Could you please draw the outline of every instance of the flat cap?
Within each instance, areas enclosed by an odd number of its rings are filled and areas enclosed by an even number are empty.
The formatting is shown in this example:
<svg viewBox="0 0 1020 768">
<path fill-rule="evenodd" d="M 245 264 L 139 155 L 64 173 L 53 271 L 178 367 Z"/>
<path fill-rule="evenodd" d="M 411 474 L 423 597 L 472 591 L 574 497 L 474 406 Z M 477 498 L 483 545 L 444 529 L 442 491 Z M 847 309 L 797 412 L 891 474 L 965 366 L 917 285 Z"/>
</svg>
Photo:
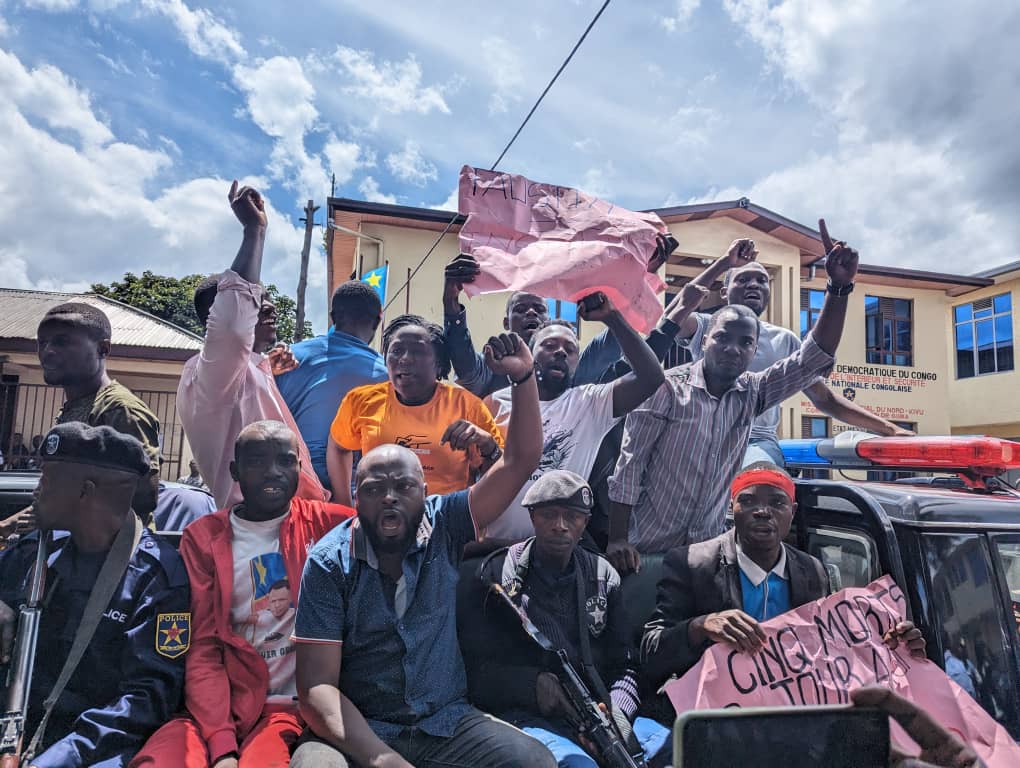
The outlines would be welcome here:
<svg viewBox="0 0 1020 768">
<path fill-rule="evenodd" d="M 132 436 L 119 432 L 108 426 L 91 427 L 81 422 L 70 422 L 54 426 L 46 436 L 41 447 L 41 455 L 44 462 L 61 461 L 95 466 L 146 475 L 150 472 L 150 462 L 142 443 Z"/>
<path fill-rule="evenodd" d="M 527 491 L 522 501 L 522 506 L 529 509 L 542 506 L 553 505 L 562 506 L 590 513 L 594 503 L 593 494 L 590 487 L 583 477 L 573 472 L 565 470 L 553 470 L 541 476 Z"/>
</svg>

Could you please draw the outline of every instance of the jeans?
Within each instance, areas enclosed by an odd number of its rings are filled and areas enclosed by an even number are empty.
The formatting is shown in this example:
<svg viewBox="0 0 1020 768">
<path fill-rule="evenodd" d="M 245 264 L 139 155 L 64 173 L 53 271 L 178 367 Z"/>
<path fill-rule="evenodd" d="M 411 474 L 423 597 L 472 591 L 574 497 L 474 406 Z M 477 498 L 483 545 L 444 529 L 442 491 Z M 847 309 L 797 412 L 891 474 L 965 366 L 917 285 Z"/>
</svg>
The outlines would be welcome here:
<svg viewBox="0 0 1020 768">
<path fill-rule="evenodd" d="M 760 462 L 767 462 L 781 468 L 785 467 L 785 460 L 780 446 L 776 438 L 751 438 L 748 444 L 743 461 L 742 467 L 746 467 L 752 464 Z"/>
<path fill-rule="evenodd" d="M 463 717 L 450 737 L 432 736 L 418 729 L 408 728 L 389 746 L 417 768 L 555 768 L 556 760 L 545 746 L 520 730 L 494 717 L 476 711 Z M 290 768 L 348 768 L 355 765 L 336 748 L 306 730 L 291 760 Z"/>
<path fill-rule="evenodd" d="M 598 768 L 598 764 L 579 744 L 572 740 L 573 731 L 564 723 L 539 717 L 530 716 L 514 721 L 524 732 L 541 742 L 548 748 L 557 761 L 559 768 Z M 654 765 L 667 765 L 670 761 L 671 743 L 671 730 L 651 719 L 639 717 L 633 722 L 633 733 L 641 747 L 647 761 Z"/>
</svg>

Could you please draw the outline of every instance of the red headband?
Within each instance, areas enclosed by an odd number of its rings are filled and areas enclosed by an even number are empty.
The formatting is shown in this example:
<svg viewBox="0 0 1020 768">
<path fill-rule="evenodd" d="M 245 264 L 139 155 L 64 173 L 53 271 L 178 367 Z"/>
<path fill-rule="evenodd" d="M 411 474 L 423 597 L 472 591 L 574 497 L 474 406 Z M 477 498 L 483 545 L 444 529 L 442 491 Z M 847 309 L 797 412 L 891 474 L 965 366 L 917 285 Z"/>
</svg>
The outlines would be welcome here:
<svg viewBox="0 0 1020 768">
<path fill-rule="evenodd" d="M 750 486 L 759 485 L 769 485 L 780 489 L 787 493 L 791 500 L 795 500 L 795 487 L 791 478 L 784 473 L 768 469 L 756 469 L 738 474 L 731 483 L 731 500 L 735 498 L 741 491 Z"/>
</svg>

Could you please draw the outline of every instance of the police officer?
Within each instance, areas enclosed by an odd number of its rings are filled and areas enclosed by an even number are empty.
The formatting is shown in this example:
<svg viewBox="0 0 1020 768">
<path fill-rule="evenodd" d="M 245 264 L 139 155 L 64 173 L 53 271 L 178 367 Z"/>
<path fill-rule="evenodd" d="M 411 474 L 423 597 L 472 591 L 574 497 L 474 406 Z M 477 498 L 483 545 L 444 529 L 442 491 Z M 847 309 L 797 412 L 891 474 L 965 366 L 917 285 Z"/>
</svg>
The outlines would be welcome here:
<svg viewBox="0 0 1020 768">
<path fill-rule="evenodd" d="M 90 427 L 77 421 L 52 428 L 42 444 L 42 472 L 34 506 L 40 532 L 58 531 L 49 554 L 46 587 L 23 745 L 34 755 L 26 764 L 40 768 L 74 768 L 81 766 L 124 767 L 146 739 L 179 706 L 184 674 L 184 656 L 190 644 L 189 586 L 184 565 L 174 549 L 143 528 L 130 507 L 139 482 L 150 474 L 149 459 L 140 441 L 106 426 Z M 40 533 L 30 535 L 0 555 L 0 623 L 3 663 L 11 661 L 15 608 L 26 592 Z M 76 665 L 71 650 L 77 634 L 87 639 L 91 615 L 95 629 Z M 43 705 L 66 670 L 71 671 L 65 686 L 50 708 Z M 92 611 L 85 610 L 92 591 L 113 593 Z"/>
<path fill-rule="evenodd" d="M 556 661 L 527 636 L 517 616 L 489 596 L 490 585 L 499 584 L 552 644 L 566 651 L 574 668 L 581 674 L 594 698 L 607 706 L 624 740 L 630 740 L 631 728 L 646 756 L 668 761 L 668 729 L 651 720 L 634 717 L 640 704 L 636 675 L 636 655 L 620 601 L 620 576 L 605 557 L 578 545 L 591 516 L 594 495 L 582 476 L 563 470 L 552 470 L 536 480 L 521 502 L 529 512 L 536 536 L 490 554 L 482 563 L 477 578 L 459 593 L 460 640 L 468 674 L 469 696 L 478 707 L 496 714 L 546 744 L 562 767 L 594 767 L 599 764 L 593 745 L 578 735 L 578 716 L 561 684 Z"/>
</svg>

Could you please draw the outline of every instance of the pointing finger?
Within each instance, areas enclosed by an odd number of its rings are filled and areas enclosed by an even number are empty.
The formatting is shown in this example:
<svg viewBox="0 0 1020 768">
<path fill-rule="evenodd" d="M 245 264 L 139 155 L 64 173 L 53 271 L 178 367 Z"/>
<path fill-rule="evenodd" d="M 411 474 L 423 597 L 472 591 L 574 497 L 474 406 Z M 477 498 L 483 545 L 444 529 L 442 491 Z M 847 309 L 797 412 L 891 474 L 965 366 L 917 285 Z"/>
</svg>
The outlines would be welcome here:
<svg viewBox="0 0 1020 768">
<path fill-rule="evenodd" d="M 833 242 L 830 236 L 824 219 L 819 219 L 819 230 L 821 237 L 825 254 L 829 254 L 833 248 Z"/>
</svg>

